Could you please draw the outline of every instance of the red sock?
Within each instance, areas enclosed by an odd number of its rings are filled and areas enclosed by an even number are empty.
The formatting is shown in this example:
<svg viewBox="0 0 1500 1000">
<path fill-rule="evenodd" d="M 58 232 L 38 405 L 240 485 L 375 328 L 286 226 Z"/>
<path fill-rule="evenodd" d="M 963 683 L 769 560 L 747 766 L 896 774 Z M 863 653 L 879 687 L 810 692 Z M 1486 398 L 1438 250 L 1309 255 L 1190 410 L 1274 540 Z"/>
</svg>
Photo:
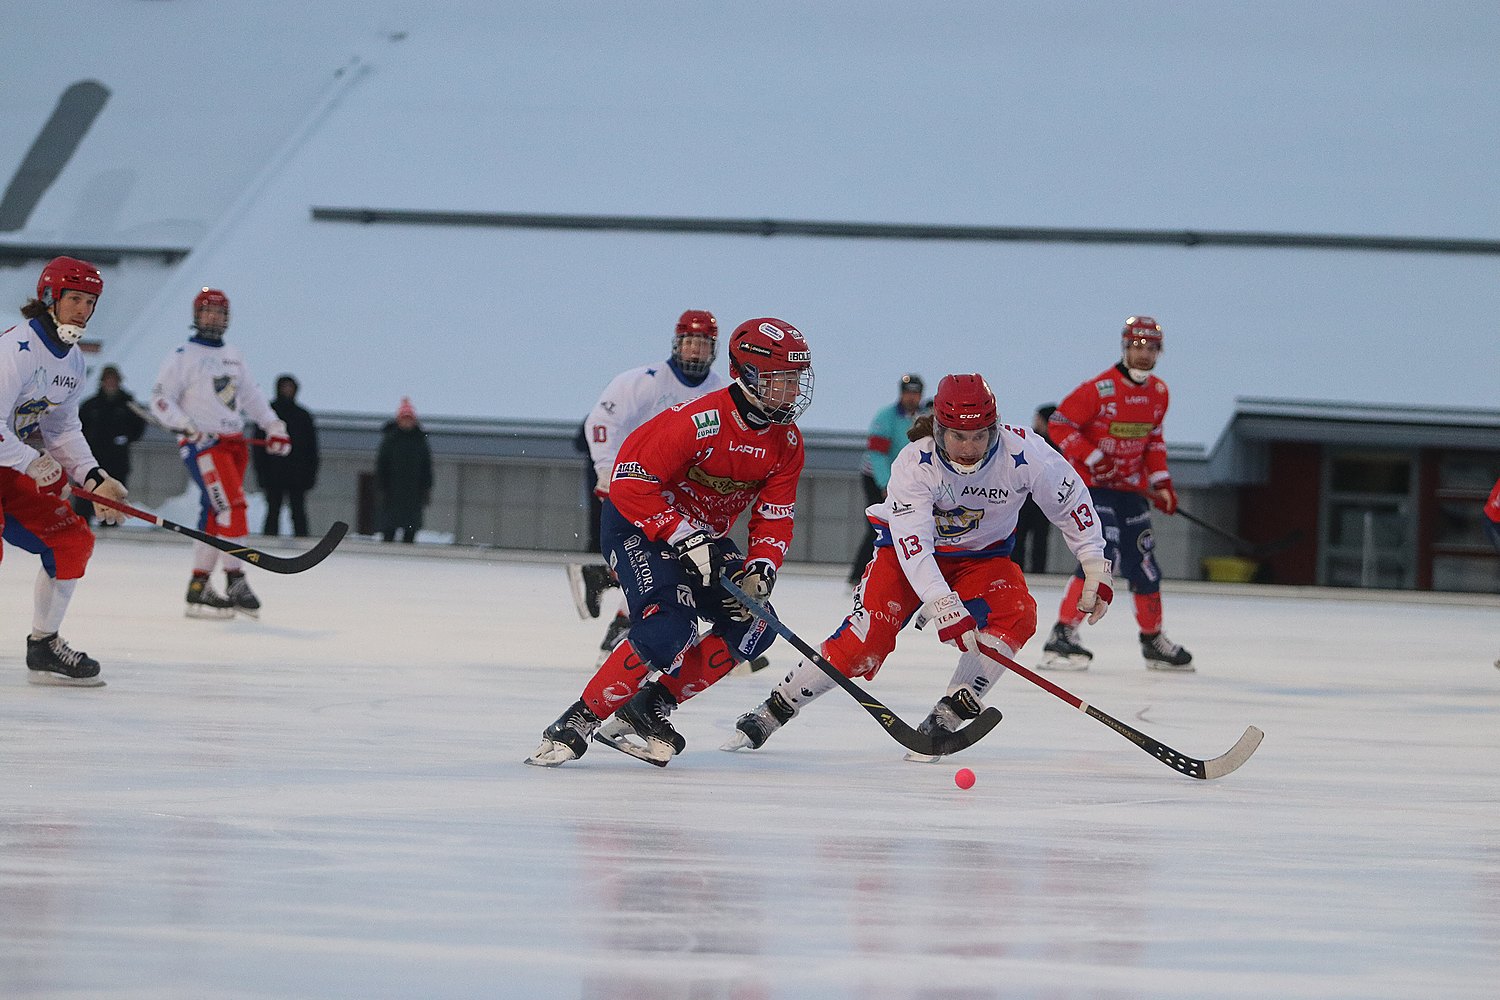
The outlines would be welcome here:
<svg viewBox="0 0 1500 1000">
<path fill-rule="evenodd" d="M 1142 633 L 1153 634 L 1161 631 L 1163 616 L 1160 592 L 1148 594 L 1134 594 L 1136 616 L 1139 628 Z"/>
<path fill-rule="evenodd" d="M 586 686 L 581 698 L 600 719 L 608 717 L 633 696 L 642 684 L 648 671 L 647 665 L 638 657 L 628 640 L 619 643 Z"/>
<path fill-rule="evenodd" d="M 1078 603 L 1081 597 L 1084 584 L 1083 578 L 1071 577 L 1061 602 L 1059 610 L 1058 620 L 1070 628 L 1077 627 L 1086 616 L 1078 610 Z"/>
<path fill-rule="evenodd" d="M 729 673 L 736 662 L 725 641 L 717 634 L 710 634 L 684 653 L 682 662 L 675 676 L 669 674 L 661 676 L 660 681 L 680 704 L 701 693 Z"/>
</svg>

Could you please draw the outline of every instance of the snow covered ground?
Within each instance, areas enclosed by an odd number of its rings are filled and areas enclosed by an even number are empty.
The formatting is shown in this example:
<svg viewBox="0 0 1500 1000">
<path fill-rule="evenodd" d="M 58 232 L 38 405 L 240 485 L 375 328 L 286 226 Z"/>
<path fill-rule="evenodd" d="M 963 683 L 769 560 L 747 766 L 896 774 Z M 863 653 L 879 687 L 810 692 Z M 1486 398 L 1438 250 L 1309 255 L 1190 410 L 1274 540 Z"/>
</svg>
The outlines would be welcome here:
<svg viewBox="0 0 1500 1000">
<path fill-rule="evenodd" d="M 1095 668 L 1054 678 L 1085 700 L 1191 755 L 1216 756 L 1253 723 L 1268 735 L 1242 770 L 1214 782 L 1191 781 L 1020 677 L 1003 679 L 993 699 L 1007 718 L 985 741 L 949 762 L 918 766 L 847 696 L 834 690 L 753 755 L 717 751 L 736 716 L 766 696 L 771 676 L 733 676 L 676 715 L 689 750 L 661 771 L 596 745 L 582 761 L 552 771 L 522 766 L 543 727 L 576 697 L 591 668 L 602 625 L 577 620 L 557 564 L 449 558 L 449 550 L 352 544 L 300 577 L 254 576 L 266 608 L 262 621 L 204 622 L 182 618 L 188 547 L 171 536 L 105 532 L 64 634 L 103 661 L 108 687 L 84 691 L 27 685 L 21 654 L 36 560 L 10 549 L 0 579 L 10 654 L 0 675 L 0 995 L 16 997 L 1102 998 L 1489 998 L 1500 970 L 1500 600 L 1322 599 L 1297 592 L 1176 584 L 1167 595 L 1168 632 L 1197 654 L 1199 674 L 1169 677 L 1142 669 L 1127 606 L 1090 632 Z M 912 633 L 870 688 L 913 724 L 947 681 L 953 657 L 930 636 Z M 816 640 L 840 619 L 847 597 L 836 578 L 789 572 L 774 595 L 791 627 Z M 1037 583 L 1044 623 L 1053 616 L 1061 580 Z M 978 772 L 973 790 L 954 787 L 958 765 Z"/>
</svg>

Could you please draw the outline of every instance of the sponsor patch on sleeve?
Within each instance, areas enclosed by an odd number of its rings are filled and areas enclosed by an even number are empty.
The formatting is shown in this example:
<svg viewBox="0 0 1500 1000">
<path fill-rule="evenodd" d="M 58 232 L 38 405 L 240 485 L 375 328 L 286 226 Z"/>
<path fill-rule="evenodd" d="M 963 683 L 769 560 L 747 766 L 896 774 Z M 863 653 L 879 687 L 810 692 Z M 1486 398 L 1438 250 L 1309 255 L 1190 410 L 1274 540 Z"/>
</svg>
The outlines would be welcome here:
<svg viewBox="0 0 1500 1000">
<path fill-rule="evenodd" d="M 696 439 L 700 440 L 717 435 L 720 429 L 720 416 L 717 408 L 699 413 L 694 413 L 692 417 L 696 430 Z"/>
</svg>

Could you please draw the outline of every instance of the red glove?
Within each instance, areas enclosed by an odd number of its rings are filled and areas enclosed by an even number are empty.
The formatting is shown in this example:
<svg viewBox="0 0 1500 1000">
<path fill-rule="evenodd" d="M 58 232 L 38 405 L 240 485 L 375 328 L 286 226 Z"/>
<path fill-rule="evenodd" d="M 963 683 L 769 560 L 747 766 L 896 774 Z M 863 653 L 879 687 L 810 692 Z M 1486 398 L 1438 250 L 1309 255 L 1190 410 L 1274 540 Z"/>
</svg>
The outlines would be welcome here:
<svg viewBox="0 0 1500 1000">
<path fill-rule="evenodd" d="M 937 624 L 939 641 L 953 645 L 966 652 L 978 651 L 979 635 L 976 622 L 965 606 L 957 593 L 951 592 L 924 605 L 921 616 Z"/>
<path fill-rule="evenodd" d="M 1151 488 L 1149 495 L 1151 503 L 1165 514 L 1170 515 L 1175 514 L 1178 508 L 1178 497 L 1170 479 L 1164 479 Z"/>
<path fill-rule="evenodd" d="M 1115 471 L 1115 462 L 1113 456 L 1097 448 L 1085 458 L 1084 463 L 1090 474 L 1095 480 L 1109 477 Z"/>
</svg>

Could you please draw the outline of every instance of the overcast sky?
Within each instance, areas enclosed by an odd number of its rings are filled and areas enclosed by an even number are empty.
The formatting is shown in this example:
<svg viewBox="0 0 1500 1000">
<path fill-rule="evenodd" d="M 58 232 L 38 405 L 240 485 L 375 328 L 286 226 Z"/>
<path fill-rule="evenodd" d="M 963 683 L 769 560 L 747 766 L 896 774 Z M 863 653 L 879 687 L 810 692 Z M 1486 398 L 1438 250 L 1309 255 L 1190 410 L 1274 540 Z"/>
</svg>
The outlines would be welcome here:
<svg viewBox="0 0 1500 1000">
<path fill-rule="evenodd" d="M 95 325 L 139 392 L 185 330 L 191 294 L 204 284 L 226 288 L 235 306 L 231 332 L 263 380 L 294 370 L 314 409 L 386 412 L 407 394 L 428 414 L 579 419 L 616 370 L 666 356 L 673 319 L 685 308 L 713 309 L 725 327 L 767 313 L 800 325 L 812 343 L 819 380 L 807 427 L 861 430 L 904 372 L 983 371 L 1015 421 L 1115 361 L 1121 321 L 1133 311 L 1156 315 L 1168 332 L 1161 372 L 1174 389 L 1168 439 L 1212 444 L 1241 395 L 1494 407 L 1496 258 L 1340 251 L 1235 250 L 564 233 L 312 223 L 311 206 L 810 219 L 875 222 L 1269 231 L 1500 238 L 1494 149 L 1500 148 L 1500 8 L 1492 4 L 1243 3 L 756 4 L 430 4 L 416 12 L 389 1 L 337 16 L 288 4 L 241 12 L 189 0 L 101 6 L 62 62 L 42 43 L 72 7 L 45 0 L 19 11 L 21 44 L 4 69 L 7 178 L 68 83 L 93 77 L 112 88 L 108 107 L 24 229 L 0 239 L 192 245 L 196 251 L 170 276 L 146 267 L 115 272 Z M 23 298 L 35 275 L 5 270 L 0 292 Z"/>
</svg>

